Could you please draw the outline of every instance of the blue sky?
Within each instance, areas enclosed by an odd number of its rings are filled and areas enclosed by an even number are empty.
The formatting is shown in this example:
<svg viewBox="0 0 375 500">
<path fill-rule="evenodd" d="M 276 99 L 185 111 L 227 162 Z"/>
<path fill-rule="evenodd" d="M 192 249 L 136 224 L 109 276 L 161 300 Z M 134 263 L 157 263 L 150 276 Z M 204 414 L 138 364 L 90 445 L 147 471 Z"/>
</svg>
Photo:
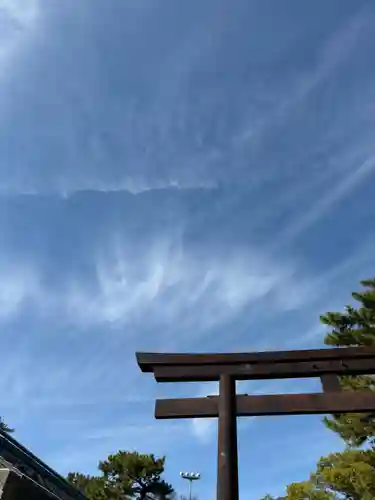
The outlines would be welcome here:
<svg viewBox="0 0 375 500">
<path fill-rule="evenodd" d="M 198 471 L 203 475 L 196 491 L 201 498 L 215 498 L 216 464 L 216 421 L 154 421 L 154 398 L 213 394 L 216 384 L 157 385 L 151 377 L 138 371 L 134 351 L 232 351 L 321 347 L 325 330 L 319 323 L 319 313 L 343 308 L 360 280 L 374 275 L 375 255 L 375 89 L 374 40 L 375 5 L 372 1 L 230 0 L 0 0 L 0 316 L 2 360 L 0 370 L 1 414 L 17 430 L 16 437 L 60 472 L 94 472 L 97 461 L 120 448 L 167 455 L 167 478 L 182 492 L 179 470 Z M 266 493 L 281 494 L 286 483 L 306 479 L 320 455 L 342 448 L 342 443 L 322 426 L 320 417 L 240 419 L 239 434 L 241 500 L 256 500 Z M 272 393 L 320 390 L 317 380 L 238 384 L 242 392 Z"/>
</svg>

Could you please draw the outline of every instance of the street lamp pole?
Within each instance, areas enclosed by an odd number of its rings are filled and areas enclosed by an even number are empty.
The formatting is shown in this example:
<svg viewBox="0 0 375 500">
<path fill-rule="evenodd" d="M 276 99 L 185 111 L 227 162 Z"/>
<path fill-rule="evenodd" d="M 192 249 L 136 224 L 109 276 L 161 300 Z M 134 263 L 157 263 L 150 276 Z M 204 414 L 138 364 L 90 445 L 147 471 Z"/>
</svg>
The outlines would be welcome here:
<svg viewBox="0 0 375 500">
<path fill-rule="evenodd" d="M 201 477 L 200 473 L 182 472 L 180 472 L 180 477 L 189 481 L 189 500 L 192 500 L 192 482 L 195 480 L 199 480 Z"/>
</svg>

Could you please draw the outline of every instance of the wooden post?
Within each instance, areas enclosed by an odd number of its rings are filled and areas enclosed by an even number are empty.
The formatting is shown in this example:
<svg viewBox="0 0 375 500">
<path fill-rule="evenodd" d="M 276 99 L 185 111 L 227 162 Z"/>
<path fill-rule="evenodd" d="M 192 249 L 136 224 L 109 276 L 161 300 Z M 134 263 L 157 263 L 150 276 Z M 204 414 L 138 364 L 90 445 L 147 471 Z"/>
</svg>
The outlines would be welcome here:
<svg viewBox="0 0 375 500">
<path fill-rule="evenodd" d="M 339 379 L 340 378 L 336 375 L 323 375 L 320 377 L 324 393 L 337 392 L 341 392 L 341 387 Z"/>
<path fill-rule="evenodd" d="M 219 411 L 218 428 L 218 466 L 217 489 L 217 500 L 238 500 L 239 496 L 238 483 L 238 469 L 237 436 L 236 395 L 235 379 L 227 374 L 220 377 L 219 390 L 219 400 L 218 407 Z"/>
</svg>

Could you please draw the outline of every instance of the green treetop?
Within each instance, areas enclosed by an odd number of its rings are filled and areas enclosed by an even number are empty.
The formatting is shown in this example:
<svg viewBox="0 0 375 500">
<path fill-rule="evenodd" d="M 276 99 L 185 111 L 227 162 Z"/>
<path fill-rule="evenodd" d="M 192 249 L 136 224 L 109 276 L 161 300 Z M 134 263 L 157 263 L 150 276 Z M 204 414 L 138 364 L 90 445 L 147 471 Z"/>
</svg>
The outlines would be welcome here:
<svg viewBox="0 0 375 500">
<path fill-rule="evenodd" d="M 274 499 L 270 496 L 266 496 L 262 500 L 375 500 L 375 452 L 371 450 L 347 450 L 341 453 L 333 453 L 320 459 L 317 466 L 316 472 L 311 475 L 309 480 L 297 483 L 293 483 L 287 486 L 286 496 L 281 497 Z"/>
<path fill-rule="evenodd" d="M 344 312 L 329 312 L 325 315 L 321 316 L 321 321 L 334 329 L 326 336 L 325 343 L 329 345 L 342 346 L 375 346 L 375 278 L 362 281 L 361 284 L 365 289 L 361 292 L 356 292 L 352 293 L 353 298 L 359 303 L 359 307 L 355 308 L 351 305 L 347 305 Z"/>
<path fill-rule="evenodd" d="M 110 456 L 104 461 L 99 462 L 98 468 L 101 474 L 98 476 L 87 476 L 77 473 L 69 473 L 68 480 L 74 484 L 77 488 L 83 491 L 90 500 L 126 500 L 135 498 L 139 500 L 168 500 L 174 491 L 171 485 L 164 481 L 161 477 L 164 471 L 165 463 L 165 457 L 155 459 L 154 455 L 142 454 L 135 452 L 120 451 L 115 454 Z"/>
<path fill-rule="evenodd" d="M 337 496 L 332 498 L 341 498 L 351 500 L 375 500 L 375 452 L 371 450 L 349 450 L 340 453 L 332 453 L 327 457 L 321 458 L 318 464 L 316 473 L 312 477 L 312 481 L 326 491 L 334 492 Z"/>
<path fill-rule="evenodd" d="M 352 293 L 353 298 L 360 304 L 357 308 L 347 305 L 344 312 L 330 312 L 325 315 L 321 316 L 321 321 L 328 326 L 332 327 L 332 331 L 326 335 L 325 341 L 326 345 L 343 346 L 375 346 L 375 279 L 361 281 L 364 291 Z M 359 446 L 367 442 L 370 446 L 375 444 L 375 413 L 367 414 L 347 414 L 329 417 L 324 419 L 327 426 L 341 436 L 349 446 Z M 375 379 L 371 376 L 359 376 L 355 377 L 341 377 L 340 381 L 344 390 L 362 390 L 375 392 Z"/>
</svg>

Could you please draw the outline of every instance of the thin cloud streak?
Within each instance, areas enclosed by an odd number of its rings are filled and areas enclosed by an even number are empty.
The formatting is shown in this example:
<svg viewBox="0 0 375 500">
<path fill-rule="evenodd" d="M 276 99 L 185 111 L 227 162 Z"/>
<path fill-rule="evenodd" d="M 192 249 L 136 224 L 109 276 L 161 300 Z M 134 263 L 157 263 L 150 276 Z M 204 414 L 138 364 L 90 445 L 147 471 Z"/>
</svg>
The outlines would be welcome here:
<svg viewBox="0 0 375 500">
<path fill-rule="evenodd" d="M 302 232 L 306 230 L 315 223 L 332 209 L 332 207 L 361 185 L 366 179 L 374 176 L 375 170 L 375 156 L 372 156 L 367 159 L 357 168 L 343 176 L 336 184 L 335 186 L 330 188 L 329 192 L 321 197 L 308 211 L 291 223 L 289 227 L 282 232 L 281 239 L 277 238 L 279 243 L 286 243 L 290 244 L 292 240 Z"/>
<path fill-rule="evenodd" d="M 44 317 L 63 317 L 68 324 L 85 325 L 103 324 L 121 325 L 140 320 L 143 314 L 147 313 L 149 320 L 160 325 L 172 325 L 177 320 L 193 320 L 198 328 L 204 330 L 235 316 L 251 303 L 260 301 L 267 296 L 275 310 L 294 307 L 298 304 L 290 297 L 285 303 L 284 288 L 299 288 L 298 278 L 294 277 L 296 271 L 291 264 L 271 260 L 252 251 L 246 255 L 241 253 L 228 257 L 212 255 L 210 249 L 195 255 L 172 240 L 155 244 L 143 254 L 136 256 L 126 251 L 126 244 L 116 244 L 114 248 L 98 257 L 96 268 L 96 285 L 86 285 L 78 281 L 68 281 L 59 290 L 46 289 L 43 283 L 43 270 L 36 267 L 29 274 L 21 273 L 25 281 L 18 282 L 13 272 L 2 283 L 2 296 L 6 306 L 2 313 L 10 319 L 22 305 L 22 299 L 28 298 Z"/>
<path fill-rule="evenodd" d="M 317 67 L 311 74 L 303 77 L 290 94 L 291 96 L 284 99 L 269 116 L 264 118 L 254 129 L 247 132 L 237 138 L 236 142 L 241 141 L 241 142 L 250 140 L 255 141 L 261 137 L 268 128 L 278 125 L 284 121 L 289 113 L 304 100 L 335 71 L 342 62 L 350 59 L 351 54 L 355 48 L 361 31 L 368 22 L 368 9 L 361 9 L 359 13 L 355 16 L 327 41 L 322 50 Z"/>
</svg>

